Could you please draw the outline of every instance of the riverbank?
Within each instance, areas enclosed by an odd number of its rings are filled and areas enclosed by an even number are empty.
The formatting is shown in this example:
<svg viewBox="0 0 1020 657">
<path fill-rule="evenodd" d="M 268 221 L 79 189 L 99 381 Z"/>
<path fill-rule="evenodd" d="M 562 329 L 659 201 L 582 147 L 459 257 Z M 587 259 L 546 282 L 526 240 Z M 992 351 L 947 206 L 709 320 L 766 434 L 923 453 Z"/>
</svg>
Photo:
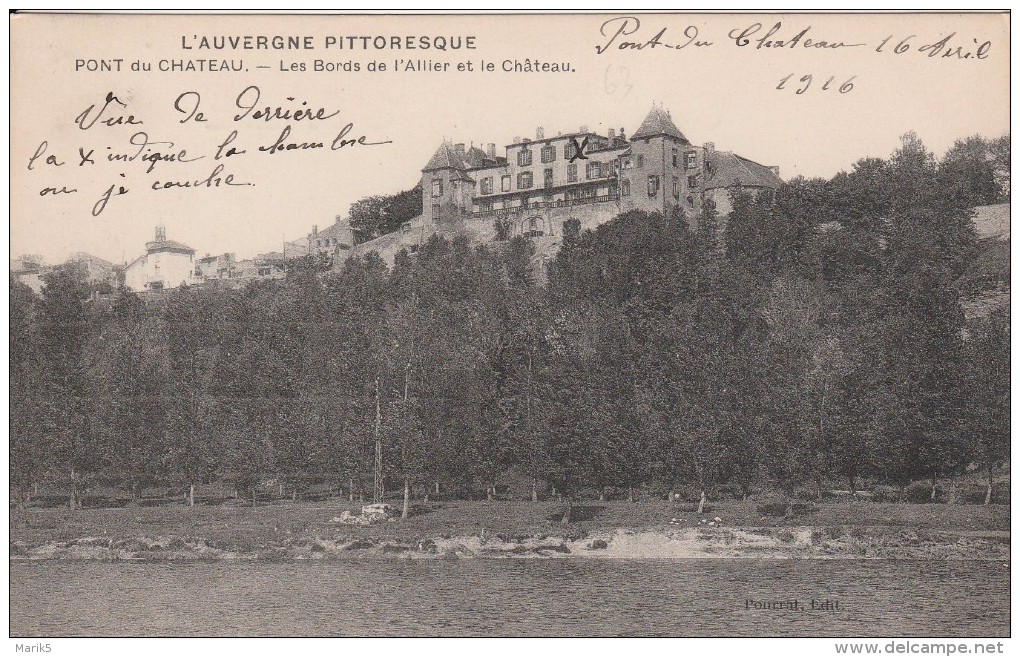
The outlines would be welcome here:
<svg viewBox="0 0 1020 657">
<path fill-rule="evenodd" d="M 10 553 L 13 559 L 177 560 L 228 559 L 497 558 L 807 558 L 979 559 L 1002 560 L 1009 559 L 1009 506 L 918 505 L 857 502 L 818 504 L 803 515 L 791 518 L 763 516 L 753 502 L 714 503 L 703 517 L 661 500 L 634 502 L 585 503 L 575 507 L 571 524 L 559 523 L 562 506 L 554 502 L 450 502 L 418 508 L 411 518 L 366 526 L 345 525 L 336 521 L 343 511 L 358 506 L 332 503 L 247 507 L 186 507 L 12 511 Z"/>
<path fill-rule="evenodd" d="M 573 540 L 539 534 L 515 537 L 470 535 L 416 539 L 297 537 L 243 549 L 192 536 L 141 536 L 120 540 L 96 535 L 66 541 L 32 544 L 21 541 L 11 542 L 11 559 L 54 559 L 117 561 L 178 561 L 228 559 L 270 560 L 395 558 L 412 559 L 441 558 L 547 558 L 682 559 L 733 558 L 1000 560 L 1009 560 L 1009 532 L 942 532 L 890 531 L 886 529 L 792 527 L 788 529 L 701 527 L 679 529 L 602 531 Z"/>
</svg>

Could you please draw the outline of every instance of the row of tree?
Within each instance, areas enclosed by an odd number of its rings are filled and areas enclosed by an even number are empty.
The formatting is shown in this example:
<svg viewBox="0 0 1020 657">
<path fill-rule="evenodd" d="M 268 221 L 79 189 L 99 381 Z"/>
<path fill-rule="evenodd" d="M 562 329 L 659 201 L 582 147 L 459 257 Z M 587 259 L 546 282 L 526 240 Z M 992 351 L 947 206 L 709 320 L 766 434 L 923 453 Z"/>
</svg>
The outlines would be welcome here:
<svg viewBox="0 0 1020 657">
<path fill-rule="evenodd" d="M 522 237 L 494 246 L 436 238 L 387 267 L 376 254 L 350 259 L 337 271 L 319 271 L 312 261 L 294 264 L 286 280 L 260 283 L 235 291 L 184 287 L 145 301 L 126 290 L 104 305 L 74 269 L 57 269 L 39 296 L 11 280 L 11 482 L 23 492 L 44 479 L 65 482 L 72 507 L 95 482 L 113 483 L 135 492 L 155 483 L 191 490 L 199 483 L 225 479 L 252 496 L 270 479 L 298 491 L 311 480 L 330 481 L 350 491 L 368 491 L 381 462 L 383 484 L 403 487 L 406 504 L 415 489 L 493 490 L 509 477 L 530 480 L 534 499 L 547 484 L 569 499 L 583 491 L 658 489 L 704 491 L 815 490 L 841 480 L 855 491 L 862 479 L 902 486 L 918 480 L 951 479 L 977 464 L 989 475 L 1009 456 L 1009 309 L 965 323 L 956 285 L 978 247 L 966 200 L 947 190 L 946 170 L 909 134 L 889 160 L 868 159 L 830 180 L 796 180 L 771 193 L 734 192 L 730 216 L 719 218 L 709 202 L 697 217 L 629 212 L 583 235 L 571 224 L 543 285 L 536 284 L 531 243 Z"/>
</svg>

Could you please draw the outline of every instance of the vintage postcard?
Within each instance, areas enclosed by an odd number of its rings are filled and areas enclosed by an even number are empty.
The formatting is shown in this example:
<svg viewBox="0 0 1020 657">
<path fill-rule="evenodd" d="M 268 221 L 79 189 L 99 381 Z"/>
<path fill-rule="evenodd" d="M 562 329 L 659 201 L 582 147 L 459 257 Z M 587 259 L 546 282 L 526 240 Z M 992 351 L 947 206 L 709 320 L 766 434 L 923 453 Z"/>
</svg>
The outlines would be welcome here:
<svg viewBox="0 0 1020 657">
<path fill-rule="evenodd" d="M 10 637 L 20 652 L 47 652 L 72 637 L 782 637 L 789 653 L 1001 653 L 1010 634 L 1010 18 L 1008 13 L 604 13 L 453 15 L 134 15 L 14 13 L 10 19 Z"/>
</svg>

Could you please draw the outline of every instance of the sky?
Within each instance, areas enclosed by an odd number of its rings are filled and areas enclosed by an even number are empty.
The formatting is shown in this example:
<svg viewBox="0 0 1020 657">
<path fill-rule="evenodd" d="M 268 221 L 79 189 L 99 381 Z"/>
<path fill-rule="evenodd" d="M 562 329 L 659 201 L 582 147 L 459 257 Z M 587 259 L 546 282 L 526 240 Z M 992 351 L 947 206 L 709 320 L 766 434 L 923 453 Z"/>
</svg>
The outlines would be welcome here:
<svg viewBox="0 0 1020 657">
<path fill-rule="evenodd" d="M 81 250 L 120 264 L 142 254 L 157 225 L 165 225 L 167 237 L 192 246 L 199 254 L 231 252 L 242 258 L 269 251 L 331 223 L 361 197 L 410 189 L 441 140 L 497 145 L 497 151 L 517 137 L 533 137 L 540 125 L 548 136 L 586 126 L 603 134 L 610 128 L 633 133 L 654 103 L 663 105 L 689 140 L 779 167 L 781 176 L 831 176 L 864 156 L 888 157 L 904 132 L 913 131 L 939 156 L 958 139 L 977 133 L 993 138 L 1009 131 L 1009 20 L 1002 14 L 771 15 L 591 14 L 510 16 L 16 16 L 11 22 L 11 255 L 38 254 L 51 264 Z M 176 63 L 210 59 L 241 71 L 160 71 Z M 321 118 L 255 118 L 265 108 L 319 110 Z M 258 49 L 258 37 L 296 37 L 301 49 Z M 503 65 L 538 61 L 568 72 L 503 72 Z M 288 128 L 286 143 L 322 143 L 325 147 L 272 151 L 272 146 Z M 446 38 L 447 50 L 406 48 L 408 36 L 415 45 Z M 175 161 L 109 160 L 138 153 L 170 157 Z M 225 37 L 226 49 L 200 49 L 202 38 Z M 365 141 L 333 150 L 328 146 L 351 123 L 343 138 Z M 220 186 L 201 185 L 215 170 Z M 387 64 L 387 71 L 369 70 L 372 61 Z M 316 60 L 337 70 L 316 71 Z M 168 181 L 192 185 L 160 188 Z M 403 70 L 409 60 L 420 70 Z"/>
</svg>

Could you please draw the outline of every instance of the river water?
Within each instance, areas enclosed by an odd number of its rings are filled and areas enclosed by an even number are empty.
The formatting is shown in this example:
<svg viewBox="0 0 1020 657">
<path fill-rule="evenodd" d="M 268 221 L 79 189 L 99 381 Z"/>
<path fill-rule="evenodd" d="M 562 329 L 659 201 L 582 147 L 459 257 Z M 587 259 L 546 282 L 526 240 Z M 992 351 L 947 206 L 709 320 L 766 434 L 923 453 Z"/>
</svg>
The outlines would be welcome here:
<svg viewBox="0 0 1020 657">
<path fill-rule="evenodd" d="M 163 563 L 77 561 L 11 561 L 10 636 L 581 636 L 1009 636 L 1009 562 L 946 561 L 689 559 L 683 560 L 485 559 L 403 561 L 382 560 L 263 562 L 220 561 Z M 748 609 L 748 602 L 797 600 L 800 610 Z M 812 599 L 816 604 L 830 607 L 810 610 Z"/>
</svg>

